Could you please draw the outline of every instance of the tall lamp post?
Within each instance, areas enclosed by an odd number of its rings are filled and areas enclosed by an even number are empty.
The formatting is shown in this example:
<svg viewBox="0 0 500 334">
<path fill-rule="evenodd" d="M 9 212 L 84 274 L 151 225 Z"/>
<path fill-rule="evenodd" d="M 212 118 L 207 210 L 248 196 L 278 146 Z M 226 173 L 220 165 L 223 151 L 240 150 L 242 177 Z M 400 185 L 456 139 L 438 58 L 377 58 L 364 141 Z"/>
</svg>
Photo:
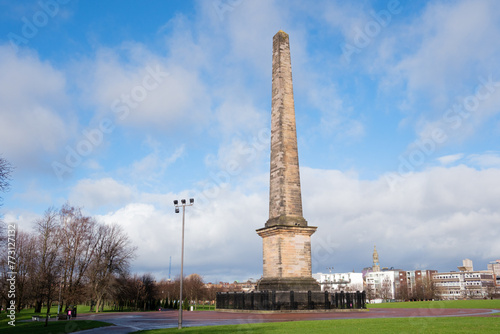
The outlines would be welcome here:
<svg viewBox="0 0 500 334">
<path fill-rule="evenodd" d="M 178 200 L 174 200 L 175 213 L 179 213 L 179 208 L 182 207 L 183 209 L 182 214 L 183 212 L 182 219 L 182 236 L 181 257 L 181 261 L 180 284 L 180 297 L 179 308 L 178 325 L 178 329 L 182 329 L 182 313 L 183 291 L 183 270 L 184 248 L 184 236 L 185 214 L 185 207 L 194 205 L 194 198 L 189 198 L 189 204 L 187 204 L 185 199 L 182 199 L 180 205 Z"/>
<path fill-rule="evenodd" d="M 327 267 L 328 271 L 329 269 L 330 276 L 329 274 L 330 286 L 330 292 L 334 291 L 333 290 L 333 279 L 334 281 L 332 274 L 332 270 L 334 269 L 333 265 L 332 267 Z"/>
</svg>

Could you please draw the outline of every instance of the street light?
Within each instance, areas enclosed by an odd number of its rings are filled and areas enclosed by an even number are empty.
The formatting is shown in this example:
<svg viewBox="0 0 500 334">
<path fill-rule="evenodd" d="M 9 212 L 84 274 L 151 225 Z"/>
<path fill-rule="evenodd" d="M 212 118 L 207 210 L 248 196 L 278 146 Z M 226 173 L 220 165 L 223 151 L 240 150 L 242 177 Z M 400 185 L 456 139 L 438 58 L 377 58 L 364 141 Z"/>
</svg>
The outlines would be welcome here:
<svg viewBox="0 0 500 334">
<path fill-rule="evenodd" d="M 329 269 L 330 276 L 329 274 L 330 282 L 330 292 L 334 291 L 333 290 L 333 282 L 334 280 L 332 274 L 332 270 L 334 269 L 333 265 L 332 267 L 327 267 L 328 271 Z"/>
<path fill-rule="evenodd" d="M 194 204 L 194 200 L 192 197 L 189 201 L 190 204 L 186 204 L 186 200 L 182 199 L 180 205 L 178 200 L 174 200 L 175 212 L 175 213 L 179 213 L 179 207 L 183 207 L 182 224 L 182 236 L 181 257 L 181 261 L 180 284 L 180 297 L 179 310 L 178 325 L 178 329 L 182 329 L 182 307 L 183 295 L 182 297 L 183 289 L 183 269 L 184 247 L 184 236 L 185 214 L 185 207 L 187 206 L 191 206 Z"/>
</svg>

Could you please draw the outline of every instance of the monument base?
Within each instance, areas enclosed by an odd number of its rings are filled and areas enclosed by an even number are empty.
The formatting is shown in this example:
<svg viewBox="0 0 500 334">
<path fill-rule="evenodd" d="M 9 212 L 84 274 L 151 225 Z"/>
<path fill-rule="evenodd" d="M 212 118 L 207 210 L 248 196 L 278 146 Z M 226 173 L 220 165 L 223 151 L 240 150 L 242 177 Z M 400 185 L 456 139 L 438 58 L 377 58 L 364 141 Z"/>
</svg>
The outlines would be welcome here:
<svg viewBox="0 0 500 334">
<path fill-rule="evenodd" d="M 231 292 L 218 292 L 216 296 L 216 310 L 242 310 L 262 312 L 266 312 L 270 311 L 275 312 L 321 311 L 340 310 L 344 311 L 366 309 L 366 293 L 363 291 L 334 293 L 317 291 L 274 291 Z"/>
<path fill-rule="evenodd" d="M 258 282 L 257 287 L 257 291 L 320 291 L 321 289 L 319 284 L 314 278 L 310 277 L 264 277 Z"/>
</svg>

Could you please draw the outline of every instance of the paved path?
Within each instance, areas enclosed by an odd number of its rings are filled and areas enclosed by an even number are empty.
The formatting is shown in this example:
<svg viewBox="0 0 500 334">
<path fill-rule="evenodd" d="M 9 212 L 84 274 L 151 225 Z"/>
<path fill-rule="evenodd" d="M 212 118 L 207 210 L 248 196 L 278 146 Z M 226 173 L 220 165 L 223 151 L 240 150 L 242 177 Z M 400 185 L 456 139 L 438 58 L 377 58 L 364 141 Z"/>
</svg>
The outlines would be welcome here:
<svg viewBox="0 0 500 334">
<path fill-rule="evenodd" d="M 302 313 L 279 313 L 269 314 L 247 313 L 236 313 L 207 311 L 183 312 L 183 327 L 225 325 L 244 325 L 252 323 L 275 322 L 311 320 L 351 319 L 374 318 L 387 318 L 408 317 L 410 321 L 422 321 L 424 317 L 487 316 L 493 314 L 500 314 L 500 310 L 482 309 L 373 309 L 369 311 L 337 312 Z M 88 314 L 79 315 L 77 320 L 98 320 L 112 323 L 117 326 L 99 328 L 90 330 L 80 331 L 81 334 L 104 334 L 109 333 L 114 334 L 131 333 L 139 330 L 169 328 L 176 328 L 178 324 L 178 311 L 163 311 L 161 312 L 139 312 Z"/>
</svg>

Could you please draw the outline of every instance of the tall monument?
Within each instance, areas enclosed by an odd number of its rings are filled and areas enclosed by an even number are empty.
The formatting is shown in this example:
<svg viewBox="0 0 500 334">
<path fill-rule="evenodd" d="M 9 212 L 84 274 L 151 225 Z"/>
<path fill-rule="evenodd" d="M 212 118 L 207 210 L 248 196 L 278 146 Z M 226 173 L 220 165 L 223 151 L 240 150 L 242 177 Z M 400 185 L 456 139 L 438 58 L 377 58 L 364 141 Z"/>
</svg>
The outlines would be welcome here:
<svg viewBox="0 0 500 334">
<path fill-rule="evenodd" d="M 271 145 L 270 178 L 269 219 L 263 228 L 257 230 L 258 235 L 263 238 L 263 277 L 258 286 L 258 290 L 295 291 L 315 291 L 320 290 L 319 284 L 312 278 L 311 259 L 311 235 L 316 231 L 317 227 L 308 226 L 307 221 L 303 218 L 297 143 L 289 39 L 289 35 L 280 30 L 273 38 L 272 83 Z"/>
</svg>

